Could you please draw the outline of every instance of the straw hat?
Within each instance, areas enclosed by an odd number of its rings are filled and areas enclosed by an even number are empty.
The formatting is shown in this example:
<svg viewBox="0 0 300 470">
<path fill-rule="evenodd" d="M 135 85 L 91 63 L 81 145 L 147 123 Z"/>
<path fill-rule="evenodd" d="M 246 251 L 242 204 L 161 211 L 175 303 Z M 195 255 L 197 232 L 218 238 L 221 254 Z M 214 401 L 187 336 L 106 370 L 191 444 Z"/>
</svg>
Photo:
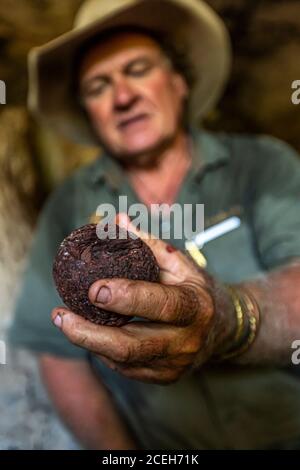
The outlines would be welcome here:
<svg viewBox="0 0 300 470">
<path fill-rule="evenodd" d="M 29 109 L 47 124 L 78 142 L 93 145 L 97 142 L 85 117 L 77 104 L 72 85 L 73 62 L 76 52 L 83 42 L 102 32 L 118 27 L 133 26 L 144 28 L 164 36 L 174 44 L 178 44 L 186 51 L 187 60 L 194 66 L 195 81 L 190 93 L 189 115 L 192 123 L 198 123 L 200 118 L 212 108 L 220 96 L 229 73 L 231 61 L 231 48 L 227 31 L 221 19 L 207 4 L 200 0 L 88 0 L 83 3 L 76 16 L 73 29 L 42 46 L 31 50 L 29 56 L 29 92 L 28 99 Z"/>
</svg>

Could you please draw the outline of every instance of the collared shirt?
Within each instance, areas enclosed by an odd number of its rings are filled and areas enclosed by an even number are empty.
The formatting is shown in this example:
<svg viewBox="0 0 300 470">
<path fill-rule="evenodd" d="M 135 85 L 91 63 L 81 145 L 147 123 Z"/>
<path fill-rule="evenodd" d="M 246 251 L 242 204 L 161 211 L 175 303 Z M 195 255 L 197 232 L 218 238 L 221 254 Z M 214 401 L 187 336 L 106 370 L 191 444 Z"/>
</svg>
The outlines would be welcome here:
<svg viewBox="0 0 300 470">
<path fill-rule="evenodd" d="M 140 202 L 119 165 L 105 154 L 91 165 L 80 169 L 50 196 L 40 218 L 14 320 L 9 336 L 12 344 L 40 352 L 47 352 L 58 356 L 91 360 L 102 379 L 111 390 L 122 413 L 143 447 L 167 449 L 236 448 L 266 448 L 291 439 L 300 438 L 300 380 L 284 370 L 272 368 L 255 368 L 224 365 L 216 367 L 209 366 L 166 387 L 130 380 L 109 369 L 82 349 L 71 345 L 62 333 L 51 324 L 50 315 L 51 309 L 61 303 L 52 281 L 52 262 L 60 242 L 74 229 L 88 222 L 100 203 L 110 203 L 117 207 L 120 194 L 128 196 L 128 206 Z M 237 282 L 258 276 L 300 255 L 300 164 L 294 151 L 276 138 L 215 134 L 193 132 L 193 162 L 177 196 L 177 204 L 204 204 L 206 229 L 232 216 L 240 217 L 241 223 L 238 228 L 205 244 L 202 250 L 208 262 L 207 269 L 221 280 L 227 282 Z M 171 243 L 184 250 L 184 240 L 171 239 Z"/>
</svg>

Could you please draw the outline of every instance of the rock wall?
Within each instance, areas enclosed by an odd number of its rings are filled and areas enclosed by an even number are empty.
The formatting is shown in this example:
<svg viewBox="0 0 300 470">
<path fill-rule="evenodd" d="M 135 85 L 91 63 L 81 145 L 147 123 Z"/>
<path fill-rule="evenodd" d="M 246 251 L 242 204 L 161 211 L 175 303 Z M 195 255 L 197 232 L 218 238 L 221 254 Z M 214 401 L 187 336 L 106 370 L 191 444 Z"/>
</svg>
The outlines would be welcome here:
<svg viewBox="0 0 300 470">
<path fill-rule="evenodd" d="M 232 75 L 224 97 L 219 106 L 215 116 L 207 123 L 212 127 L 232 131 L 269 133 L 288 141 L 300 151 L 300 105 L 296 106 L 291 103 L 291 85 L 294 80 L 300 80 L 300 66 L 298 58 L 300 53 L 300 0 L 209 0 L 208 3 L 218 11 L 225 21 L 229 29 L 233 43 L 234 59 Z"/>
<path fill-rule="evenodd" d="M 37 204 L 41 196 L 38 190 L 37 174 L 28 143 L 29 121 L 26 111 L 21 108 L 7 107 L 0 115 L 0 246 L 0 297 L 1 301 L 0 320 L 0 333 L 2 323 L 8 319 L 17 290 L 17 281 L 23 266 L 24 254 L 27 250 L 30 242 L 33 223 L 37 213 Z"/>
</svg>

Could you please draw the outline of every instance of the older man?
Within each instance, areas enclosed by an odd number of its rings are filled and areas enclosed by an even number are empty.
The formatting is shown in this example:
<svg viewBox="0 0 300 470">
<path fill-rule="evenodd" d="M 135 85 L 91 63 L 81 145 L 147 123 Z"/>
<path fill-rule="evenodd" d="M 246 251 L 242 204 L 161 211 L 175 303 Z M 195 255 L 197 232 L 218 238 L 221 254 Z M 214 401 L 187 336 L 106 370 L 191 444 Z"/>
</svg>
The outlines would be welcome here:
<svg viewBox="0 0 300 470">
<path fill-rule="evenodd" d="M 229 55 L 226 33 L 219 19 L 201 2 L 195 0 L 125 1 L 110 2 L 93 0 L 82 9 L 78 28 L 32 55 L 32 78 L 39 88 L 31 92 L 31 106 L 57 127 L 76 136 L 99 142 L 106 154 L 90 167 L 82 169 L 52 195 L 43 213 L 10 337 L 13 343 L 39 352 L 42 376 L 56 406 L 65 421 L 84 445 L 91 448 L 263 448 L 292 446 L 300 437 L 300 385 L 297 378 L 273 366 L 289 364 L 292 343 L 300 333 L 298 284 L 300 280 L 300 223 L 296 204 L 300 196 L 300 166 L 292 150 L 275 139 L 214 135 L 195 130 L 193 123 L 217 98 L 227 74 Z M 53 310 L 52 319 L 57 329 L 50 324 L 49 313 L 59 302 L 51 280 L 51 263 L 59 243 L 72 229 L 85 223 L 100 202 L 110 202 L 116 207 L 118 195 L 126 195 L 130 203 L 204 203 L 207 228 L 234 216 L 241 220 L 240 227 L 204 245 L 207 269 L 199 268 L 184 254 L 185 240 L 171 240 L 176 249 L 160 240 L 147 240 L 161 268 L 161 282 L 157 284 L 119 279 L 98 280 L 89 290 L 90 300 L 97 306 L 126 315 L 143 316 L 148 322 L 134 321 L 120 328 L 94 325 L 62 307 Z M 178 52 L 177 34 L 189 63 L 199 55 L 192 75 Z M 61 70 L 60 82 L 49 79 L 49 71 Z M 119 222 L 135 230 L 126 218 L 120 217 Z M 259 369 L 248 364 L 264 366 Z"/>
</svg>

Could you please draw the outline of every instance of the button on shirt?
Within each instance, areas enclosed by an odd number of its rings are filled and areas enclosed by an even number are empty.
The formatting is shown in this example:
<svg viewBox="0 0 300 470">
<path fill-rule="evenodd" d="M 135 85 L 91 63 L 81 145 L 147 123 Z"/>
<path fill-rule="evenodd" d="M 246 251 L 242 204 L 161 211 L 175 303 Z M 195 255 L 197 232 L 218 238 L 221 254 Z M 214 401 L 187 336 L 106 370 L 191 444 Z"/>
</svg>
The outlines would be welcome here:
<svg viewBox="0 0 300 470">
<path fill-rule="evenodd" d="M 62 303 L 54 287 L 52 277 L 52 263 L 60 242 L 74 229 L 89 222 L 91 216 L 101 203 L 111 203 L 118 209 L 119 195 L 127 195 L 129 205 L 140 202 L 118 164 L 106 154 L 89 166 L 82 168 L 67 180 L 50 197 L 41 214 L 13 324 L 9 333 L 11 344 L 41 353 L 45 352 L 58 356 L 91 361 L 93 366 L 112 394 L 124 417 L 144 448 L 168 449 L 267 448 L 300 438 L 300 380 L 285 370 L 270 368 L 239 367 L 227 364 L 206 367 L 183 378 L 177 383 L 164 387 L 128 379 L 109 369 L 86 351 L 71 344 L 60 331 L 53 326 L 49 316 L 52 308 Z M 233 216 L 238 217 L 241 222 L 239 227 L 206 243 L 202 250 L 207 260 L 207 269 L 222 281 L 232 283 L 260 276 L 300 255 L 300 164 L 296 154 L 289 146 L 274 138 L 261 136 L 215 134 L 192 131 L 193 149 L 193 162 L 177 196 L 177 204 L 205 204 L 205 227 L 209 228 Z M 170 242 L 184 251 L 184 239 L 174 239 Z"/>
</svg>

